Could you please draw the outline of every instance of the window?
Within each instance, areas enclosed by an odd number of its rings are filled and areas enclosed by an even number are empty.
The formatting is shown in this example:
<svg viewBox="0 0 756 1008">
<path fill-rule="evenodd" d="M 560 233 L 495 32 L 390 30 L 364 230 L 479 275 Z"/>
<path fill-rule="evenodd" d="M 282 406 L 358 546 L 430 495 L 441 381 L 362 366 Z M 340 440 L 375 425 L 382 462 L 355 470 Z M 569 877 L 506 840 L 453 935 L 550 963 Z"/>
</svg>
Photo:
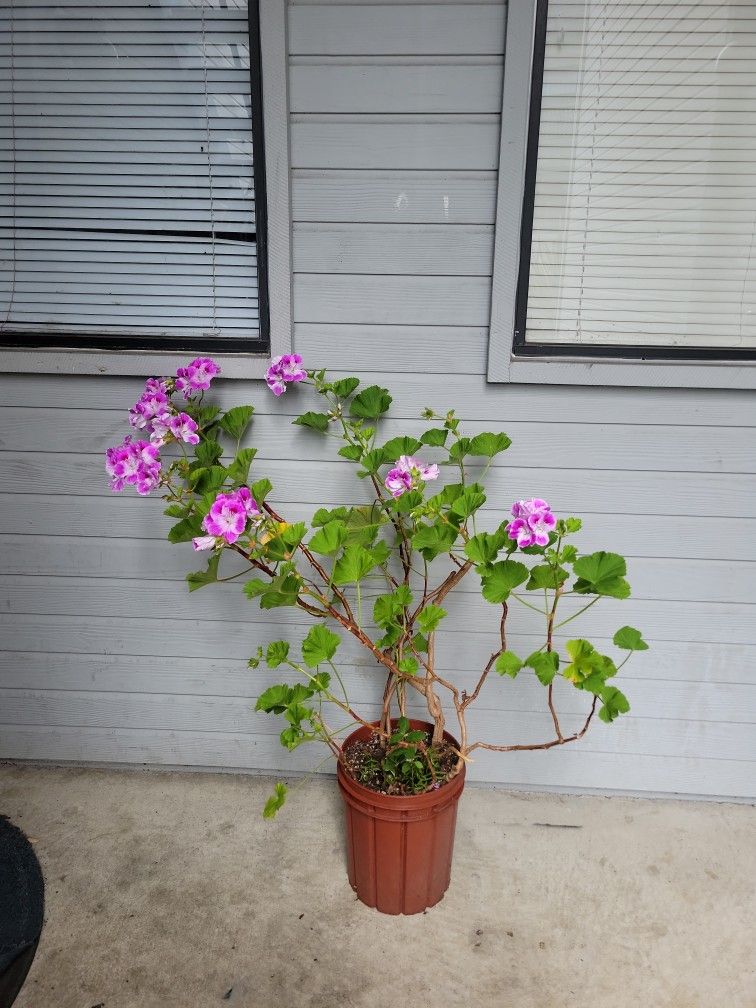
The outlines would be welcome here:
<svg viewBox="0 0 756 1008">
<path fill-rule="evenodd" d="M 0 229 L 0 342 L 5 346 L 204 352 L 228 355 L 268 351 L 266 207 L 262 117 L 261 62 L 257 3 L 240 0 L 66 0 L 52 6 L 37 0 L 9 0 L 0 52 L 4 147 Z"/>
<path fill-rule="evenodd" d="M 752 358 L 756 356 L 756 7 L 744 0 L 668 2 L 646 0 L 541 0 L 536 17 L 530 118 L 514 343 L 514 353 L 665 358 Z"/>
</svg>

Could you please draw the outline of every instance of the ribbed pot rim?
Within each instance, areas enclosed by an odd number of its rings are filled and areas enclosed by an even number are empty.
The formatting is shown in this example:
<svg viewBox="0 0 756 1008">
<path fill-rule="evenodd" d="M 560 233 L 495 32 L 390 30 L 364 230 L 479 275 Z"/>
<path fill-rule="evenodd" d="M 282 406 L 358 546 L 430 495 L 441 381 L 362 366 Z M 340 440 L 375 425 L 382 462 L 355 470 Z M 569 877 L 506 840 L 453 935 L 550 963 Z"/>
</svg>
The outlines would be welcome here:
<svg viewBox="0 0 756 1008">
<path fill-rule="evenodd" d="M 379 808 L 413 812 L 430 811 L 438 811 L 458 798 L 465 782 L 465 766 L 447 783 L 438 789 L 416 795 L 385 795 L 368 788 L 358 782 L 345 771 L 340 761 L 337 765 L 337 776 L 340 787 L 363 804 Z M 353 741 L 367 739 L 372 734 L 369 727 L 361 726 L 344 739 L 343 748 Z M 419 719 L 410 719 L 411 730 L 433 730 L 433 724 Z M 459 744 L 451 734 L 445 731 L 444 738 L 458 749 Z M 379 721 L 371 724 L 377 726 Z"/>
</svg>

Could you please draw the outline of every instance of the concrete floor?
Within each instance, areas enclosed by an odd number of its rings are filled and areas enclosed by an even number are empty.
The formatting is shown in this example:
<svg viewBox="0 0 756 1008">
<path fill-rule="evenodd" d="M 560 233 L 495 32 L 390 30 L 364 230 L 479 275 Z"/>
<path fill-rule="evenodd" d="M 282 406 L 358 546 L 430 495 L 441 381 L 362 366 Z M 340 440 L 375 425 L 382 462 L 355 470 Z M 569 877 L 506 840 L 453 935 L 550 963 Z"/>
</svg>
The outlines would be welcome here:
<svg viewBox="0 0 756 1008">
<path fill-rule="evenodd" d="M 452 886 L 441 904 L 420 917 L 387 918 L 358 904 L 346 882 L 338 796 L 332 779 L 305 782 L 274 822 L 263 821 L 259 813 L 271 781 L 247 776 L 18 767 L 0 765 L 0 808 L 33 838 L 47 881 L 46 924 L 38 954 L 15 1008 L 201 1008 L 224 1004 L 254 1008 L 342 1008 L 402 1006 L 529 1008 L 642 1008 L 753 1007 L 756 1003 L 753 954 L 754 809 L 743 806 L 650 800 L 518 794 L 469 788 L 462 799 Z"/>
</svg>

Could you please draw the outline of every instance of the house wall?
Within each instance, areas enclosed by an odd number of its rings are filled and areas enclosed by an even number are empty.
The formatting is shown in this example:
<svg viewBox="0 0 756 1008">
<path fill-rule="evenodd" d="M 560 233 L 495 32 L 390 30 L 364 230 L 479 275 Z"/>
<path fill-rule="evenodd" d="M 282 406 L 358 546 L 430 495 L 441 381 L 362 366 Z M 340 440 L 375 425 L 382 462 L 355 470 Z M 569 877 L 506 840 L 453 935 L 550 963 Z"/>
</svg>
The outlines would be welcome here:
<svg viewBox="0 0 756 1008">
<path fill-rule="evenodd" d="M 502 427 L 515 442 L 491 473 L 487 522 L 498 522 L 514 498 L 543 495 L 560 511 L 585 517 L 584 547 L 614 549 L 627 554 L 634 597 L 626 603 L 603 602 L 584 617 L 583 633 L 602 636 L 627 623 L 643 629 L 652 647 L 621 672 L 633 712 L 610 727 L 599 723 L 579 745 L 545 753 L 481 754 L 468 770 L 474 779 L 521 785 L 743 797 L 754 795 L 756 620 L 750 594 L 756 568 L 756 511 L 752 398 L 746 392 L 497 385 L 485 381 L 505 10 L 501 3 L 329 3 L 291 4 L 289 25 L 295 346 L 309 365 L 356 373 L 393 389 L 392 433 L 413 423 L 422 407 L 456 408 L 473 431 Z M 299 639 L 307 627 L 284 609 L 262 615 L 233 584 L 188 595 L 182 576 L 198 565 L 189 548 L 168 546 L 159 501 L 108 493 L 101 453 L 124 435 L 125 410 L 137 396 L 141 379 L 5 375 L 0 380 L 0 507 L 2 511 L 0 598 L 0 757 L 208 766 L 283 771 L 314 765 L 321 756 L 304 747 L 290 756 L 277 743 L 277 723 L 249 712 L 257 693 L 279 675 L 245 667 L 257 644 L 287 635 Z M 273 479 L 277 504 L 295 519 L 339 498 L 361 499 L 346 463 L 333 461 L 321 439 L 287 422 L 307 406 L 300 390 L 275 401 L 260 382 L 224 382 L 218 387 L 224 404 L 252 400 L 256 405 L 257 473 Z M 487 685 L 471 729 L 492 742 L 550 738 L 542 687 L 525 676 Z M 496 640 L 494 611 L 468 590 L 451 602 L 448 626 L 439 636 L 440 666 L 471 682 Z M 376 697 L 376 668 L 347 644 L 342 649 L 342 671 L 355 703 Z M 514 619 L 510 647 L 525 650 L 537 629 L 526 612 Z M 581 696 L 564 690 L 565 727 L 577 724 L 585 704 Z"/>
</svg>

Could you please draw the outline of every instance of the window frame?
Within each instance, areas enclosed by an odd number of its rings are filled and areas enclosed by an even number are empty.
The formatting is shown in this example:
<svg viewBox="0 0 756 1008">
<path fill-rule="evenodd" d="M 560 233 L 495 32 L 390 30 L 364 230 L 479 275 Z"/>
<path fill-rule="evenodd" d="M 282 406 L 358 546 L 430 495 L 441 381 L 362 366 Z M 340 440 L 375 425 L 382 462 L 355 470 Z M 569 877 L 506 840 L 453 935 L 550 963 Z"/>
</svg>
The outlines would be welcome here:
<svg viewBox="0 0 756 1008">
<path fill-rule="evenodd" d="M 262 378 L 271 357 L 288 352 L 292 349 L 291 290 L 291 204 L 289 170 L 288 95 L 286 25 L 286 0 L 249 0 L 249 21 L 252 131 L 255 145 L 254 170 L 260 328 L 262 346 L 250 351 L 229 349 L 229 340 L 220 340 L 217 353 L 208 345 L 144 346 L 151 338 L 140 337 L 140 347 L 126 348 L 120 335 L 107 335 L 81 338 L 94 345 L 66 345 L 67 334 L 53 337 L 28 333 L 0 336 L 0 369 L 14 374 L 27 372 L 149 376 L 169 372 L 186 362 L 187 354 L 212 354 L 227 378 Z"/>
<path fill-rule="evenodd" d="M 718 349 L 692 348 L 683 356 L 666 347 L 583 346 L 525 343 L 524 323 L 527 307 L 531 238 L 540 119 L 545 34 L 549 0 L 520 0 L 509 4 L 507 13 L 501 137 L 499 157 L 488 368 L 489 382 L 507 382 L 657 387 L 756 388 L 756 352 L 739 351 L 726 358 Z"/>
</svg>

